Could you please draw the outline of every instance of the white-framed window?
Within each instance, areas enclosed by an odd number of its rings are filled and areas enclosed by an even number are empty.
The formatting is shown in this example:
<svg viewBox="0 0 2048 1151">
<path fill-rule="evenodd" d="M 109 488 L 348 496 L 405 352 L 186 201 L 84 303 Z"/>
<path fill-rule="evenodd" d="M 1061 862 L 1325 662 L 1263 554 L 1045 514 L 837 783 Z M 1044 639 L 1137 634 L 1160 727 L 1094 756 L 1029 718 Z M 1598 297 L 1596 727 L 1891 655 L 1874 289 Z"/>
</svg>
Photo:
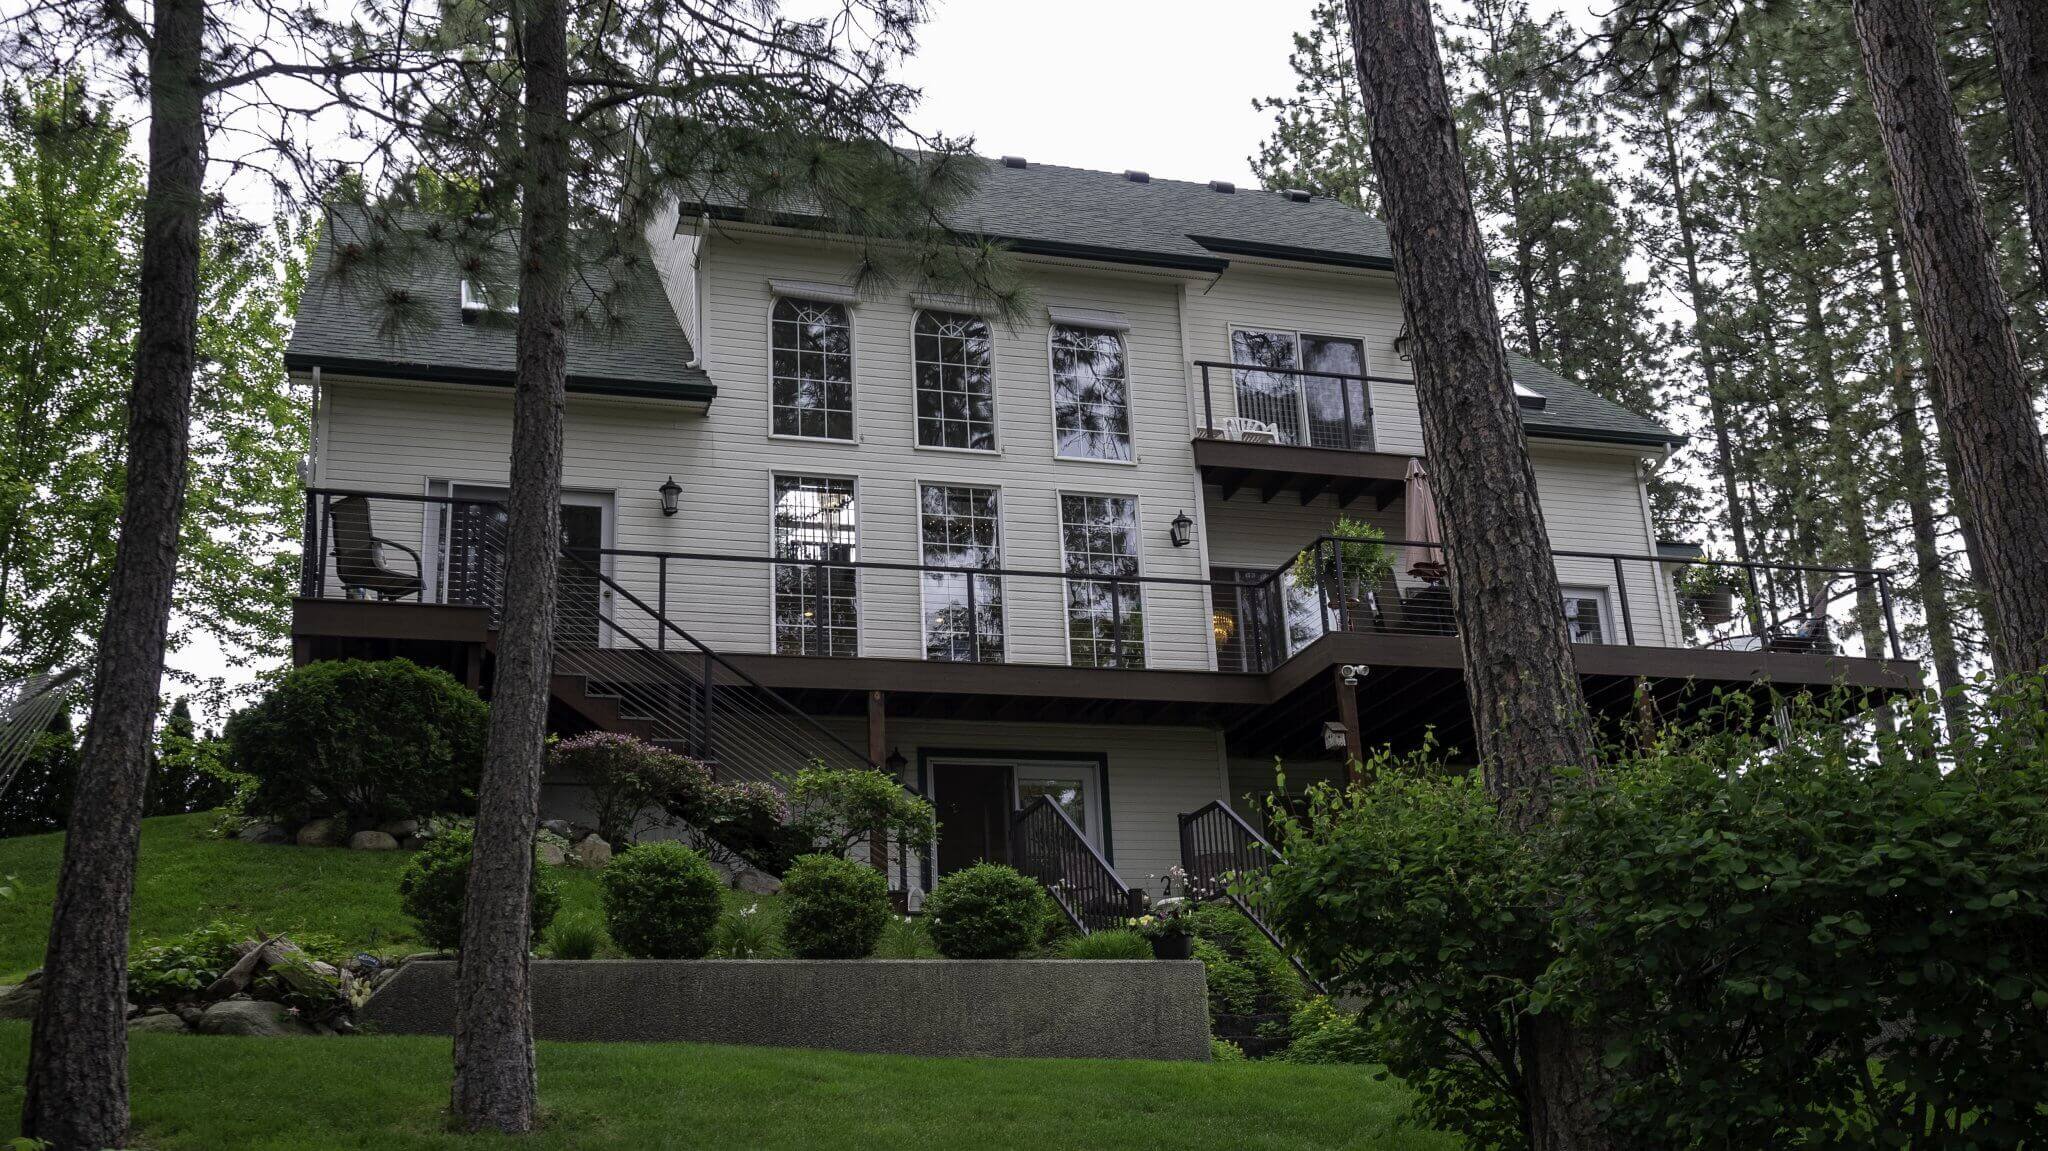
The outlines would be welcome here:
<svg viewBox="0 0 2048 1151">
<path fill-rule="evenodd" d="M 926 571 L 920 573 L 925 652 L 927 660 L 998 663 L 1005 659 L 1002 577 L 980 574 Z M 999 488 L 926 483 L 919 486 L 921 563 L 929 566 L 976 569 L 1001 567 Z"/>
<path fill-rule="evenodd" d="M 1060 493 L 1063 565 L 1066 576 L 1067 621 L 1070 662 L 1073 666 L 1139 668 L 1145 667 L 1143 600 L 1142 586 L 1136 580 L 1140 573 L 1138 503 L 1135 496 Z"/>
<path fill-rule="evenodd" d="M 913 337 L 914 384 L 916 407 L 916 441 L 919 446 L 988 451 L 997 448 L 992 329 L 983 317 L 965 313 L 920 309 L 915 315 Z"/>
<path fill-rule="evenodd" d="M 1281 443 L 1369 450 L 1373 446 L 1368 388 L 1362 377 L 1367 369 L 1362 339 L 1267 328 L 1233 328 L 1230 335 L 1232 363 L 1258 366 L 1233 372 L 1237 415 L 1273 425 Z"/>
<path fill-rule="evenodd" d="M 843 565 L 859 560 L 856 482 L 846 478 L 775 474 L 772 481 L 773 553 L 777 559 L 791 561 L 773 566 L 773 613 L 774 649 L 777 654 L 854 656 L 858 647 L 858 582 L 856 569 Z"/>
<path fill-rule="evenodd" d="M 1016 809 L 1020 811 L 1042 796 L 1063 811 L 1087 840 L 1098 847 L 1102 844 L 1100 804 L 1100 771 L 1094 763 L 1021 760 L 1012 766 Z"/>
<path fill-rule="evenodd" d="M 853 340 L 849 311 L 844 303 L 784 296 L 775 299 L 771 325 L 771 430 L 774 434 L 851 441 L 854 437 L 853 392 Z"/>
<path fill-rule="evenodd" d="M 1612 642 L 1608 626 L 1607 590 L 1603 588 L 1566 586 L 1562 588 L 1562 604 L 1570 642 L 1599 644 Z"/>
<path fill-rule="evenodd" d="M 1123 334 L 1118 330 L 1056 323 L 1051 328 L 1050 357 L 1055 427 L 1056 455 L 1063 458 L 1133 461 L 1127 374 L 1127 357 Z"/>
</svg>

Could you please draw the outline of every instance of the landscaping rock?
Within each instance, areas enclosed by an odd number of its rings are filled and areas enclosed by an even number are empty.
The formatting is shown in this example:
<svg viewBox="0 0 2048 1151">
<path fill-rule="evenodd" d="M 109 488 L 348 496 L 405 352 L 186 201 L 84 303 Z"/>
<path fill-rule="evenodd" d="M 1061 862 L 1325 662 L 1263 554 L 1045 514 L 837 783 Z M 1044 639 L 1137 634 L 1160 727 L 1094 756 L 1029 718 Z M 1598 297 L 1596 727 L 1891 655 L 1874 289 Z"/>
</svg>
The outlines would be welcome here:
<svg viewBox="0 0 2048 1151">
<path fill-rule="evenodd" d="M 735 889 L 746 893 L 766 895 L 779 893 L 782 883 L 778 878 L 748 865 L 742 864 L 732 873 L 731 886 Z"/>
<path fill-rule="evenodd" d="M 151 1010 L 128 1020 L 128 1029 L 132 1032 L 140 1031 L 144 1032 L 181 1033 L 187 1030 L 187 1024 L 178 1014 L 164 1010 Z"/>
<path fill-rule="evenodd" d="M 292 842 L 292 836 L 284 826 L 275 823 L 257 822 L 244 827 L 236 836 L 240 842 L 255 844 L 287 844 Z"/>
<path fill-rule="evenodd" d="M 376 829 L 398 841 L 418 836 L 420 831 L 420 822 L 416 819 L 401 819 L 380 824 Z"/>
<path fill-rule="evenodd" d="M 392 834 L 379 830 L 368 830 L 355 833 L 350 838 L 348 846 L 353 850 L 382 851 L 394 851 L 399 849 L 399 842 Z"/>
<path fill-rule="evenodd" d="M 204 1009 L 196 1004 L 180 1004 L 173 1010 L 188 1027 L 195 1026 L 204 1013 Z"/>
<path fill-rule="evenodd" d="M 549 842 L 542 842 L 536 847 L 537 857 L 542 864 L 554 867 L 566 866 L 568 862 L 568 854 L 560 845 Z"/>
<path fill-rule="evenodd" d="M 575 829 L 568 821 L 559 819 L 548 819 L 540 822 L 538 826 L 539 830 L 550 832 L 572 842 L 575 837 Z"/>
<path fill-rule="evenodd" d="M 313 1027 L 289 1012 L 283 1005 L 273 1002 L 243 999 L 229 999 L 212 1005 L 205 1010 L 196 1028 L 201 1034 L 222 1035 L 266 1036 L 310 1035 L 317 1034 Z"/>
<path fill-rule="evenodd" d="M 0 991 L 0 1019 L 33 1019 L 37 1013 L 41 994 L 38 986 L 26 982 Z"/>
<path fill-rule="evenodd" d="M 301 846 L 336 847 L 343 845 L 344 839 L 342 824 L 334 819 L 316 819 L 302 826 L 298 831 L 295 838 L 296 843 Z"/>
<path fill-rule="evenodd" d="M 604 867 L 612 859 L 613 848 L 601 838 L 593 834 L 576 843 L 573 852 L 577 865 L 584 868 L 597 869 Z"/>
</svg>

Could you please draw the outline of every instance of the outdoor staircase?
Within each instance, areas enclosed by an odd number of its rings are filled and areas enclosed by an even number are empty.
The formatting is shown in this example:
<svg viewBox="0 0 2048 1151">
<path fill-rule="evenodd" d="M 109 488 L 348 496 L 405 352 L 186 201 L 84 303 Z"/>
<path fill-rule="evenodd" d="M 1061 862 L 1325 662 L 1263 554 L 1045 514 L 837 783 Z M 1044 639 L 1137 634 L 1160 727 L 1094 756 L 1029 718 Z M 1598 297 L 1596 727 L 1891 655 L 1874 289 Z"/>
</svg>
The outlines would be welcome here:
<svg viewBox="0 0 2048 1151">
<path fill-rule="evenodd" d="M 1321 987 L 1292 949 L 1278 936 L 1261 910 L 1251 880 L 1255 880 L 1284 858 L 1278 850 L 1228 805 L 1217 800 L 1192 813 L 1179 815 L 1180 856 L 1190 889 L 1199 899 L 1223 901 L 1236 909 L 1275 945 L 1304 978 Z"/>
</svg>

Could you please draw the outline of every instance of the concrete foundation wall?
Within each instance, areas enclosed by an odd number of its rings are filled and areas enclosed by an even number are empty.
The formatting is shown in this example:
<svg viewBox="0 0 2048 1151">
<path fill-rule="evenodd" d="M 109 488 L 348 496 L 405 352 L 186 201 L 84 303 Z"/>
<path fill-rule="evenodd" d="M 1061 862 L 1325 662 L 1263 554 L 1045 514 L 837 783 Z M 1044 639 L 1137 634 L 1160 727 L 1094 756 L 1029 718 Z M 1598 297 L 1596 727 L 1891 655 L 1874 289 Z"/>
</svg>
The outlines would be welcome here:
<svg viewBox="0 0 2048 1151">
<path fill-rule="evenodd" d="M 531 967 L 535 1036 L 545 1040 L 629 1042 L 665 1041 L 810 1048 L 907 1055 L 1207 1060 L 1210 1054 L 1204 971 L 1195 961 L 710 960 L 702 961 L 535 961 Z M 456 1005 L 456 971 L 452 961 L 419 961 L 407 964 L 366 1004 L 359 1017 L 377 1031 L 402 1034 L 451 1034 Z"/>
</svg>

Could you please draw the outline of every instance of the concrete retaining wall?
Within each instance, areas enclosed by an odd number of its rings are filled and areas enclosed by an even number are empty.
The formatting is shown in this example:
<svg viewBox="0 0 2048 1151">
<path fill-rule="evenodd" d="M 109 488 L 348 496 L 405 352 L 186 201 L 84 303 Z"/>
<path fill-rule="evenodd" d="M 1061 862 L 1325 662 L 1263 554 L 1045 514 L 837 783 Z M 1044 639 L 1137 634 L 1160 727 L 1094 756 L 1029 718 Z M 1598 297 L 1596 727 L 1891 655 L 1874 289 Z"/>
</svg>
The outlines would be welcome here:
<svg viewBox="0 0 2048 1151">
<path fill-rule="evenodd" d="M 1195 961 L 712 960 L 700 961 L 535 961 L 532 965 L 533 1012 L 537 1038 L 572 1041 L 674 1041 L 813 1048 L 914 1055 L 1207 1060 L 1210 1055 L 1204 974 Z M 365 1023 L 386 1033 L 449 1034 L 452 1030 L 456 998 L 455 965 L 444 960 L 405 964 L 358 1014 Z"/>
</svg>

